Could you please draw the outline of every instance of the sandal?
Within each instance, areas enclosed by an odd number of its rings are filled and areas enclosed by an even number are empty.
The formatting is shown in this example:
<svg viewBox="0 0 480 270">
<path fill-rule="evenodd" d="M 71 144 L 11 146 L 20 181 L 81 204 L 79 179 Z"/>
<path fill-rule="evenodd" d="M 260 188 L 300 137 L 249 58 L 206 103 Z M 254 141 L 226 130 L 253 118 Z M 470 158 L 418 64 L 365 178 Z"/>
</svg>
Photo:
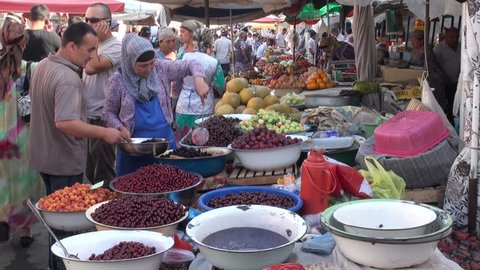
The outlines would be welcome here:
<svg viewBox="0 0 480 270">
<path fill-rule="evenodd" d="M 22 248 L 27 248 L 31 245 L 34 240 L 34 238 L 30 236 L 21 236 L 20 239 L 20 244 Z"/>
<path fill-rule="evenodd" d="M 10 233 L 10 229 L 9 225 L 5 222 L 0 222 L 0 241 L 8 241 L 9 239 Z"/>
</svg>

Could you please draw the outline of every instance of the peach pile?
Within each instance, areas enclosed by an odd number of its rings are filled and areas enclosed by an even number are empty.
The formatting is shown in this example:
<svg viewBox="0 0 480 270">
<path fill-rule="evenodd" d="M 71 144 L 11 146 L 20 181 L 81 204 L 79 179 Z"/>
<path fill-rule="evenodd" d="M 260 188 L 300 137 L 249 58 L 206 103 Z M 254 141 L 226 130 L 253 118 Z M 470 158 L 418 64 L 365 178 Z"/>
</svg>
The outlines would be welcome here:
<svg viewBox="0 0 480 270">
<path fill-rule="evenodd" d="M 95 204 L 104 201 L 113 199 L 117 197 L 115 193 L 103 188 L 101 188 L 90 190 L 91 186 L 90 184 L 85 184 L 75 183 L 73 186 L 64 188 L 56 191 L 53 193 L 39 200 L 39 208 L 43 210 L 57 212 L 65 212 L 84 211 Z"/>
</svg>

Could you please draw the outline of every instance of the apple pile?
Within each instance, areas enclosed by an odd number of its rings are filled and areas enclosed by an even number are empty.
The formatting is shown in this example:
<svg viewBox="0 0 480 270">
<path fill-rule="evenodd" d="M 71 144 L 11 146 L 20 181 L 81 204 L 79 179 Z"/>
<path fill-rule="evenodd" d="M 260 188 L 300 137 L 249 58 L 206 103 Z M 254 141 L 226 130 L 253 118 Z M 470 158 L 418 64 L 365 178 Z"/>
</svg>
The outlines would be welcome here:
<svg viewBox="0 0 480 270">
<path fill-rule="evenodd" d="M 265 128 L 256 128 L 249 132 L 244 134 L 238 138 L 231 144 L 234 149 L 262 149 L 279 147 L 298 143 L 303 141 L 298 138 L 292 138 L 282 133 L 278 135 L 275 131 Z"/>
<path fill-rule="evenodd" d="M 100 188 L 91 190 L 91 184 L 81 184 L 77 182 L 73 186 L 64 188 L 56 191 L 39 200 L 39 208 L 46 211 L 61 212 L 66 212 L 85 211 L 90 207 L 98 203 L 116 198 L 117 197 L 116 193 L 110 191 L 104 188 Z"/>
</svg>

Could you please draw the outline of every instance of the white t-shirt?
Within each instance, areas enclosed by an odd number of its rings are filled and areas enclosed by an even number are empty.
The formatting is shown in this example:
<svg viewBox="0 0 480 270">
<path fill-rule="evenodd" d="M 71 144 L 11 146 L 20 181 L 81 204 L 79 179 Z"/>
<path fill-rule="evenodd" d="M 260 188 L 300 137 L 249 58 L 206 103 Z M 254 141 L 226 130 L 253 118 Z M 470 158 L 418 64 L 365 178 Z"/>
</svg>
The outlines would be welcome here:
<svg viewBox="0 0 480 270">
<path fill-rule="evenodd" d="M 259 59 L 262 57 L 263 57 L 263 55 L 267 47 L 267 43 L 265 42 L 263 42 L 258 48 L 256 52 L 256 58 Z"/>
<path fill-rule="evenodd" d="M 224 36 L 221 37 L 214 42 L 214 50 L 216 59 L 222 64 L 226 64 L 230 63 L 229 52 L 233 51 L 232 50 L 232 44 L 231 40 Z"/>
<path fill-rule="evenodd" d="M 117 71 L 120 65 L 121 53 L 121 42 L 115 37 L 113 37 L 99 44 L 98 49 L 98 55 L 101 56 L 107 57 L 112 64 L 112 68 L 94 75 L 87 75 L 84 71 L 83 77 L 85 92 L 85 97 L 87 117 L 90 118 L 102 117 L 105 96 L 104 92 L 106 88 L 109 79 L 112 74 Z"/>
<path fill-rule="evenodd" d="M 194 80 L 193 76 L 188 76 L 183 79 L 182 91 L 181 90 L 176 108 L 176 113 L 194 115 L 198 115 L 202 114 L 203 109 L 200 97 L 197 94 L 195 90 Z M 214 111 L 214 97 L 213 88 L 211 87 L 212 79 L 215 73 L 217 65 L 217 60 L 214 58 L 204 53 L 198 52 L 194 52 L 190 53 L 185 53 L 183 59 L 194 59 L 202 64 L 205 70 L 205 81 L 210 87 L 209 91 L 208 96 L 205 100 L 205 114 L 212 114 Z"/>
</svg>

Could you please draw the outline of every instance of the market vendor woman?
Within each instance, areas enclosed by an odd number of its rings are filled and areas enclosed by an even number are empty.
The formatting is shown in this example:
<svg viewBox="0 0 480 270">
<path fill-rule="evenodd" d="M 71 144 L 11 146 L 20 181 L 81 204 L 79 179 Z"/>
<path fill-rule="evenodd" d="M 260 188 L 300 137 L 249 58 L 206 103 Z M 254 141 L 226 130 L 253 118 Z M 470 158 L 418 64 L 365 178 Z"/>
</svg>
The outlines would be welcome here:
<svg viewBox="0 0 480 270">
<path fill-rule="evenodd" d="M 190 75 L 194 77 L 195 90 L 202 99 L 207 96 L 209 88 L 204 79 L 205 75 L 202 65 L 194 60 L 170 61 L 156 59 L 154 49 L 149 41 L 134 34 L 129 34 L 123 38 L 121 68 L 113 74 L 107 87 L 105 94 L 104 116 L 109 126 L 116 128 L 133 138 L 165 138 L 170 140 L 169 149 L 174 149 L 176 144 L 171 125 L 173 121 L 172 105 L 169 96 L 170 82 Z M 131 156 L 123 153 L 117 147 L 116 162 L 116 177 L 136 171 L 140 167 L 155 163 L 155 158 L 148 156 Z"/>
</svg>

